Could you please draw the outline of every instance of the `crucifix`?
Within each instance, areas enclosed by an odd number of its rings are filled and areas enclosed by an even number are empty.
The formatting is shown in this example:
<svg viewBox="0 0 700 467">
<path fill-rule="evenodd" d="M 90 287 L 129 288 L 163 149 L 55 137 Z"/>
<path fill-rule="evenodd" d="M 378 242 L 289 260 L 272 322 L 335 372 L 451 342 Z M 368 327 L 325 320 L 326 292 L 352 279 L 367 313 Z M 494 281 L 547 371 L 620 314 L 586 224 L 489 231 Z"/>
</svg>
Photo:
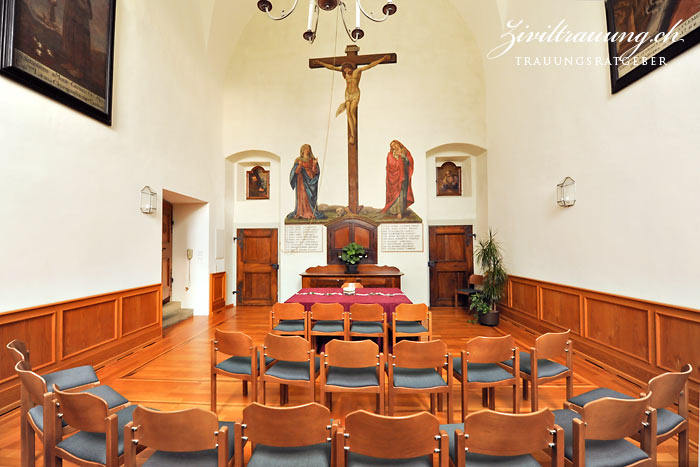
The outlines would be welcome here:
<svg viewBox="0 0 700 467">
<path fill-rule="evenodd" d="M 345 112 L 347 116 L 348 128 L 348 208 L 352 214 L 358 214 L 359 210 L 358 165 L 358 108 L 360 97 L 359 83 L 361 78 L 362 72 L 383 63 L 396 63 L 397 59 L 394 53 L 386 54 L 358 55 L 359 47 L 354 45 L 347 45 L 346 50 L 346 56 L 313 59 L 309 59 L 309 67 L 313 69 L 323 67 L 335 71 L 341 72 L 346 82 L 345 100 L 339 107 L 336 113 L 336 117 Z"/>
</svg>

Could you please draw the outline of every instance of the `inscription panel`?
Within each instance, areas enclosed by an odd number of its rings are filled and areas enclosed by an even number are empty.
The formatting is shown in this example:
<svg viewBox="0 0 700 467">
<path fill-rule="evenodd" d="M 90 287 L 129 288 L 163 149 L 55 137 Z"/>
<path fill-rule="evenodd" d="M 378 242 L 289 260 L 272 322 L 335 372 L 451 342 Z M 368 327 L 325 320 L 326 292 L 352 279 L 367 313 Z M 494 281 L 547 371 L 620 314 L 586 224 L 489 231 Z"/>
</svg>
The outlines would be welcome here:
<svg viewBox="0 0 700 467">
<path fill-rule="evenodd" d="M 586 336 L 593 340 L 649 363 L 649 326 L 648 321 L 649 311 L 644 309 L 632 307 L 586 297 L 586 315 L 587 329 Z"/>
</svg>

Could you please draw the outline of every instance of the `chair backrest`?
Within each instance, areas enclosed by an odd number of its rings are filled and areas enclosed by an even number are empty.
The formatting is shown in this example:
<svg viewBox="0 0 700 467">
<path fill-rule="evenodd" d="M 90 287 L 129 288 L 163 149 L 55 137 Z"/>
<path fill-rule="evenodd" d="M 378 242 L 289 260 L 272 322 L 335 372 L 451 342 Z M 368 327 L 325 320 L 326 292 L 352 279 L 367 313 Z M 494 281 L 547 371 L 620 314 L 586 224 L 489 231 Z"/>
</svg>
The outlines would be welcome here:
<svg viewBox="0 0 700 467">
<path fill-rule="evenodd" d="M 54 392 L 58 401 L 57 411 L 63 421 L 72 427 L 78 430 L 97 433 L 106 433 L 106 428 L 105 420 L 108 416 L 108 404 L 102 399 L 97 396 L 86 392 L 75 393 L 63 392 L 54 386 Z"/>
<path fill-rule="evenodd" d="M 214 342 L 216 349 L 226 354 L 236 356 L 246 356 L 250 355 L 253 347 L 253 340 L 247 335 L 241 332 L 231 331 L 224 331 L 216 328 Z"/>
<path fill-rule="evenodd" d="M 464 422 L 465 445 L 469 451 L 487 455 L 514 456 L 527 454 L 548 448 L 550 443 L 554 442 L 555 434 L 551 432 L 556 429 L 553 413 L 547 408 L 536 412 L 520 414 L 513 414 L 484 410 L 469 414 Z"/>
<path fill-rule="evenodd" d="M 384 308 L 378 304 L 361 304 L 357 303 L 350 306 L 349 315 L 350 320 L 355 321 L 385 321 L 385 315 Z"/>
<path fill-rule="evenodd" d="M 483 285 L 484 279 L 482 275 L 472 274 L 471 276 L 470 274 L 468 281 L 468 285 Z"/>
<path fill-rule="evenodd" d="M 364 368 L 377 365 L 380 365 L 380 352 L 377 344 L 371 340 L 353 341 L 346 341 L 335 339 L 326 344 L 325 350 L 325 362 L 331 366 L 350 368 Z"/>
<path fill-rule="evenodd" d="M 317 320 L 343 320 L 345 311 L 343 306 L 338 303 L 316 303 L 312 305 L 310 313 L 310 319 Z"/>
<path fill-rule="evenodd" d="M 667 407 L 677 402 L 679 399 L 681 391 L 683 391 L 685 386 L 692 371 L 692 367 L 689 363 L 683 366 L 680 372 L 668 372 L 657 376 L 651 379 L 648 384 L 647 392 L 651 392 L 652 396 L 649 403 L 650 406 L 658 409 Z"/>
<path fill-rule="evenodd" d="M 18 374 L 21 384 L 25 389 L 30 400 L 35 404 L 42 404 L 44 394 L 48 392 L 45 380 L 40 376 L 31 370 L 29 364 L 25 359 L 16 363 L 15 369 Z"/>
<path fill-rule="evenodd" d="M 425 412 L 403 417 L 389 417 L 358 410 L 347 415 L 345 422 L 345 434 L 349 435 L 344 441 L 351 452 L 369 456 L 387 459 L 406 459 L 433 454 L 440 446 L 440 431 L 438 419 L 429 413 Z"/>
<path fill-rule="evenodd" d="M 639 399 L 626 399 L 604 398 L 590 402 L 583 407 L 581 420 L 586 423 L 585 439 L 604 440 L 615 440 L 632 436 L 641 430 L 647 416 L 646 412 L 650 402 L 652 394 L 650 393 Z"/>
<path fill-rule="evenodd" d="M 251 443 L 258 443 L 268 446 L 285 447 L 308 446 L 329 441 L 331 420 L 330 411 L 325 407 L 317 403 L 311 403 L 294 407 L 268 407 L 255 402 L 246 407 L 243 411 L 243 434 Z"/>
<path fill-rule="evenodd" d="M 16 339 L 10 341 L 6 346 L 12 359 L 13 359 L 15 365 L 20 361 L 25 361 L 26 363 L 25 368 L 29 371 L 33 370 L 32 369 L 29 358 L 29 350 L 24 342 Z"/>
<path fill-rule="evenodd" d="M 513 358 L 516 347 L 513 339 L 511 335 L 500 337 L 486 337 L 482 336 L 471 339 L 467 342 L 465 349 L 465 358 L 468 362 L 475 363 L 496 363 Z"/>
<path fill-rule="evenodd" d="M 394 346 L 390 362 L 395 366 L 405 368 L 429 368 L 442 367 L 447 365 L 449 353 L 447 346 L 443 341 L 439 340 L 420 342 L 402 340 Z"/>
<path fill-rule="evenodd" d="M 212 449 L 216 447 L 219 428 L 218 418 L 215 413 L 203 409 L 197 408 L 169 412 L 157 411 L 140 406 L 133 411 L 133 425 L 136 429 L 136 436 L 139 444 L 157 450 L 176 452 L 188 452 Z"/>
<path fill-rule="evenodd" d="M 394 316 L 396 321 L 423 321 L 427 319 L 428 313 L 428 309 L 427 304 L 400 304 L 395 308 Z"/>
<path fill-rule="evenodd" d="M 264 356 L 272 358 L 276 360 L 289 361 L 309 361 L 311 358 L 311 347 L 310 342 L 300 336 L 281 336 L 272 334 L 268 334 L 264 340 L 263 350 Z"/>
<path fill-rule="evenodd" d="M 280 320 L 294 320 L 305 319 L 305 313 L 304 306 L 299 303 L 275 303 L 272 308 L 271 315 L 274 322 L 278 322 Z"/>
<path fill-rule="evenodd" d="M 364 287 L 361 283 L 357 282 L 346 282 L 342 284 L 342 288 L 346 288 L 352 286 L 357 289 L 358 288 L 362 288 Z"/>
<path fill-rule="evenodd" d="M 547 333 L 540 336 L 536 339 L 535 347 L 537 351 L 537 355 L 538 359 L 550 359 L 560 357 L 568 350 L 569 354 L 571 354 L 571 349 L 570 330 L 559 333 Z"/>
</svg>

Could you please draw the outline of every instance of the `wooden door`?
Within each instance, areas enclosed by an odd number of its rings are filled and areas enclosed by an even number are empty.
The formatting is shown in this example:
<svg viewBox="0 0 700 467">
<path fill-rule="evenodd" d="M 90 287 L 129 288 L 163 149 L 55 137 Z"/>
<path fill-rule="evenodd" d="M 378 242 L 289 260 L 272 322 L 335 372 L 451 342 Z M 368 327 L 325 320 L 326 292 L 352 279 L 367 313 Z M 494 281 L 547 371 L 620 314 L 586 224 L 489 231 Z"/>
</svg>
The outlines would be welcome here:
<svg viewBox="0 0 700 467">
<path fill-rule="evenodd" d="M 429 226 L 430 302 L 431 306 L 455 306 L 454 301 L 455 289 L 460 288 L 465 288 L 469 277 L 473 272 L 473 245 L 472 226 Z"/>
<path fill-rule="evenodd" d="M 237 276 L 236 280 L 237 288 L 237 305 L 272 305 L 277 301 L 278 289 L 278 229 L 238 229 L 236 238 L 237 246 Z"/>
<path fill-rule="evenodd" d="M 167 303 L 171 300 L 172 284 L 172 229 L 173 221 L 172 217 L 173 207 L 171 203 L 163 200 L 162 227 L 162 292 L 163 304 Z"/>
</svg>

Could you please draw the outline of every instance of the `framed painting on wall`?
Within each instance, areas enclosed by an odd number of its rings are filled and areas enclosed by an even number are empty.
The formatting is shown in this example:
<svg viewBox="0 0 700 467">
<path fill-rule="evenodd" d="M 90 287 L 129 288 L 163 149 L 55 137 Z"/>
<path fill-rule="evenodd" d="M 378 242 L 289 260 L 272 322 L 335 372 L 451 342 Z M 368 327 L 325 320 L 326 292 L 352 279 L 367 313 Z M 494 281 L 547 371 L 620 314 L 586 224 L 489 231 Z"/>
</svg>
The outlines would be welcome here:
<svg viewBox="0 0 700 467">
<path fill-rule="evenodd" d="M 247 187 L 246 188 L 246 199 L 269 199 L 269 179 L 270 175 L 269 171 L 260 166 L 256 166 L 246 172 Z"/>
<path fill-rule="evenodd" d="M 112 123 L 112 90 L 114 31 L 116 0 L 0 0 L 0 73 L 18 82 L 108 125 Z"/>
<path fill-rule="evenodd" d="M 700 0 L 605 0 L 608 31 L 612 38 L 608 41 L 611 66 L 612 93 L 616 93 L 655 69 L 665 65 L 668 61 L 700 42 Z"/>
<path fill-rule="evenodd" d="M 461 168 L 452 162 L 444 162 L 441 166 L 436 168 L 436 190 L 437 196 L 462 196 L 462 183 Z"/>
</svg>

